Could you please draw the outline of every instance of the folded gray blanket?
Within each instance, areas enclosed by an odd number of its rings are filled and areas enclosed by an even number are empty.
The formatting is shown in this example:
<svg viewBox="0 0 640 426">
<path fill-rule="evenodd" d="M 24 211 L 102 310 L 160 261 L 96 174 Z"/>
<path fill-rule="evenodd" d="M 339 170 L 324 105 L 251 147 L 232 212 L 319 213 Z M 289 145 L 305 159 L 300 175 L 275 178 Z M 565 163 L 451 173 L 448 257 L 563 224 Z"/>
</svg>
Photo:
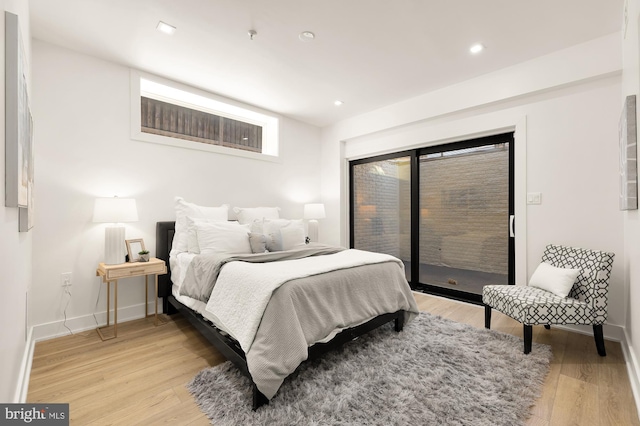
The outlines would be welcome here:
<svg viewBox="0 0 640 426">
<path fill-rule="evenodd" d="M 276 262 L 278 261 L 299 259 L 314 256 L 333 254 L 345 250 L 341 247 L 330 246 L 318 243 L 312 243 L 305 246 L 285 251 L 270 252 L 251 254 L 239 254 L 235 255 L 223 254 L 201 254 L 197 256 L 192 260 L 187 269 L 183 283 L 180 289 L 180 295 L 188 296 L 206 303 L 212 292 L 221 269 L 225 264 L 234 261 L 238 261 L 254 263 Z"/>
</svg>

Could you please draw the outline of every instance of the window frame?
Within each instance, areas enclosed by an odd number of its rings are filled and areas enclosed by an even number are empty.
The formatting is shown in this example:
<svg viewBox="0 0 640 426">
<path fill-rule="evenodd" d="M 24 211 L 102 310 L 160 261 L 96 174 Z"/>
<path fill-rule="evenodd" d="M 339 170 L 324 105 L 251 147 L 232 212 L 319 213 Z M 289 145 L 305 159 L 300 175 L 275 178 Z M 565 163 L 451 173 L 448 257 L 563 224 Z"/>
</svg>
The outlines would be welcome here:
<svg viewBox="0 0 640 426">
<path fill-rule="evenodd" d="M 133 140 L 196 150 L 236 156 L 274 162 L 280 162 L 279 151 L 279 117 L 256 108 L 241 104 L 199 89 L 136 70 L 131 70 L 130 86 L 131 102 L 131 136 Z M 141 100 L 142 96 L 184 107 L 244 122 L 262 127 L 262 152 L 258 153 L 236 148 L 193 141 L 161 135 L 143 132 L 141 125 Z M 161 90 L 165 90 L 165 94 L 157 93 Z M 182 100 L 179 96 L 186 96 Z"/>
</svg>

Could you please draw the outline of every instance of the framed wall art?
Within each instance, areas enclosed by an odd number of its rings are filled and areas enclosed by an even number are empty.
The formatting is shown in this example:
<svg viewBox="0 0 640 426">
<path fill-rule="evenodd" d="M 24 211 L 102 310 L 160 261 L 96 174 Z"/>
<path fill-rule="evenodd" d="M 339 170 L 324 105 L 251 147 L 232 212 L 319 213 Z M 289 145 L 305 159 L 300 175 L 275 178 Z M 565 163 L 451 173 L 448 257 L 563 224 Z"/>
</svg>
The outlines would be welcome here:
<svg viewBox="0 0 640 426">
<path fill-rule="evenodd" d="M 620 163 L 620 187 L 619 204 L 620 210 L 633 210 L 638 208 L 637 169 L 637 135 L 636 112 L 636 95 L 631 95 L 626 97 L 619 125 Z"/>
<path fill-rule="evenodd" d="M 30 113 L 29 116 L 29 139 L 27 147 L 28 162 L 27 175 L 27 207 L 18 206 L 19 212 L 19 232 L 27 232 L 33 227 L 34 207 L 34 165 L 33 142 L 33 123 Z"/>
<path fill-rule="evenodd" d="M 19 231 L 27 231 L 32 228 L 33 188 L 34 169 L 33 160 L 33 140 L 32 136 L 33 122 L 30 109 L 27 72 L 28 65 L 20 29 L 18 16 L 9 12 L 5 12 L 5 207 L 19 207 Z"/>
</svg>

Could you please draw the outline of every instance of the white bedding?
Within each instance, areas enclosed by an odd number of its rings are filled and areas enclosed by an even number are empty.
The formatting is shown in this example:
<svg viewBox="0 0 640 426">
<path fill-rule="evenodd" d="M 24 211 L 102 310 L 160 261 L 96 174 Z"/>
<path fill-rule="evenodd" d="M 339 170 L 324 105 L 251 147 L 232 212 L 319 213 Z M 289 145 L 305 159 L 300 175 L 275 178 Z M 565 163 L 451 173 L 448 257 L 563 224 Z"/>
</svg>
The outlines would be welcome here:
<svg viewBox="0 0 640 426">
<path fill-rule="evenodd" d="M 220 320 L 219 316 L 224 316 L 228 314 L 227 307 L 232 304 L 212 303 L 213 297 L 206 303 L 188 296 L 180 294 L 180 288 L 184 280 L 188 266 L 197 254 L 184 252 L 170 258 L 171 274 L 173 283 L 172 294 L 180 303 L 197 312 L 221 330 L 227 333 L 239 342 L 237 335 L 247 335 L 254 336 L 271 293 L 266 298 L 266 293 L 262 292 L 262 298 L 259 316 L 255 309 L 249 316 L 252 320 L 246 324 L 252 324 L 251 328 L 234 333 L 233 329 L 226 326 L 225 322 Z M 272 289 L 293 278 L 299 278 L 338 269 L 336 264 L 323 262 L 321 267 L 317 265 L 309 269 L 300 269 L 308 267 L 309 262 L 298 262 L 302 259 L 288 262 L 297 262 L 294 269 L 283 268 L 288 272 L 282 273 L 282 262 L 268 279 L 274 279 Z M 367 264 L 391 261 L 400 262 L 395 258 L 388 255 L 355 250 L 350 256 L 343 256 L 342 263 L 343 268 Z M 338 327 L 322 338 L 309 344 L 329 342 L 336 334 L 342 331 L 346 327 Z M 231 282 L 249 282 L 250 280 L 232 281 L 238 278 L 237 274 L 225 274 L 225 279 Z M 241 301 L 236 306 L 242 305 L 246 300 L 253 300 L 252 304 L 257 304 L 256 300 L 252 298 L 244 298 L 237 292 L 233 292 Z M 213 311 L 217 305 L 222 305 L 225 313 L 216 315 Z M 241 263 L 240 275 L 247 273 L 243 266 L 252 264 Z M 230 300 L 222 296 L 218 293 L 220 300 Z M 257 282 L 251 285 L 259 286 L 263 284 Z M 240 343 L 243 350 L 248 353 L 249 348 L 245 349 Z M 357 256 L 353 256 L 354 252 L 359 252 Z M 355 326 L 360 324 L 351 324 Z"/>
<path fill-rule="evenodd" d="M 203 302 L 192 298 L 188 296 L 180 295 L 179 292 L 179 285 L 172 285 L 172 295 L 181 303 L 187 307 L 197 312 L 213 323 L 215 318 L 211 318 L 209 314 L 206 310 L 206 304 Z"/>
<path fill-rule="evenodd" d="M 216 325 L 216 327 L 230 335 L 232 334 L 220 324 L 216 322 L 216 317 L 206 310 L 206 304 L 203 302 L 184 295 L 180 295 L 178 285 L 172 285 L 172 295 L 181 303 L 187 307 L 197 312 L 212 323 Z M 338 327 L 333 330 L 323 338 L 315 341 L 308 344 L 308 346 L 312 346 L 317 343 L 324 343 L 328 342 L 347 327 Z M 350 327 L 354 327 L 368 321 L 364 320 L 359 323 L 351 324 Z"/>
<path fill-rule="evenodd" d="M 257 388 L 269 399 L 273 397 L 284 380 L 308 355 L 308 347 L 318 342 L 328 341 L 345 328 L 356 326 L 384 313 L 404 311 L 406 323 L 417 315 L 418 309 L 405 277 L 402 262 L 392 256 L 356 250 L 347 250 L 315 257 L 312 264 L 304 262 L 307 258 L 255 264 L 244 261 L 230 261 L 220 269 L 208 303 L 180 294 L 184 290 L 189 287 L 193 274 L 194 255 L 184 253 L 170 259 L 174 284 L 172 292 L 178 301 L 197 312 L 244 345 L 248 369 Z M 246 270 L 255 271 L 254 266 L 259 266 L 258 280 L 245 278 Z M 240 320 L 228 320 L 224 311 L 235 310 Z M 214 316 L 207 308 L 208 304 L 221 306 Z M 258 305 L 258 309 L 251 312 L 247 305 Z M 336 260 L 334 256 L 341 253 L 344 258 Z M 257 292 L 261 297 L 255 298 Z"/>
<path fill-rule="evenodd" d="M 210 298 L 206 306 L 206 311 L 216 319 L 215 323 L 219 324 L 237 340 L 244 351 L 248 353 L 262 319 L 264 312 L 273 292 L 283 284 L 292 280 L 358 266 L 388 262 L 401 263 L 398 259 L 389 255 L 352 249 L 343 251 L 329 255 L 267 263 L 230 262 L 222 268 Z"/>
<path fill-rule="evenodd" d="M 186 272 L 190 263 L 197 254 L 193 253 L 184 252 L 176 255 L 171 255 L 169 260 L 170 264 L 171 276 L 171 280 L 175 288 L 177 285 L 178 291 L 184 281 Z"/>
<path fill-rule="evenodd" d="M 180 289 L 184 280 L 187 269 L 190 263 L 197 254 L 184 252 L 170 257 L 171 279 L 173 283 L 172 288 L 172 295 L 181 303 L 187 307 L 197 312 L 208 320 L 215 324 L 220 329 L 228 333 L 221 325 L 215 322 L 215 317 L 209 314 L 206 310 L 206 303 L 196 299 L 180 294 Z"/>
</svg>

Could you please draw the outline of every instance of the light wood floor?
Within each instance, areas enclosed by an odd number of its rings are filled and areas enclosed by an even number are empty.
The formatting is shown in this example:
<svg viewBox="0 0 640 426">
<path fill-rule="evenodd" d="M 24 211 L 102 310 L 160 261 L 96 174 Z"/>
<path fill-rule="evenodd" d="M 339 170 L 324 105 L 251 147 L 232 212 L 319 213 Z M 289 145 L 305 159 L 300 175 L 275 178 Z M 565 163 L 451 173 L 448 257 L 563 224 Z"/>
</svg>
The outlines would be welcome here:
<svg viewBox="0 0 640 426">
<path fill-rule="evenodd" d="M 137 424 L 206 425 L 208 421 L 195 404 L 185 386 L 199 370 L 223 362 L 223 357 L 183 319 L 178 315 L 164 325 L 155 328 L 151 319 L 144 319 L 118 324 L 118 339 L 102 342 L 94 331 L 36 343 L 27 402 L 70 403 L 71 425 L 133 425 Z M 607 357 L 598 357 L 592 337 L 552 328 L 534 327 L 534 341 L 551 345 L 554 356 L 542 395 L 532 409 L 529 425 L 640 425 L 620 345 L 610 341 L 606 341 Z M 421 310 L 478 327 L 484 327 L 484 311 L 481 307 L 415 293 L 415 297 Z M 491 328 L 522 337 L 522 325 L 494 310 Z"/>
</svg>

